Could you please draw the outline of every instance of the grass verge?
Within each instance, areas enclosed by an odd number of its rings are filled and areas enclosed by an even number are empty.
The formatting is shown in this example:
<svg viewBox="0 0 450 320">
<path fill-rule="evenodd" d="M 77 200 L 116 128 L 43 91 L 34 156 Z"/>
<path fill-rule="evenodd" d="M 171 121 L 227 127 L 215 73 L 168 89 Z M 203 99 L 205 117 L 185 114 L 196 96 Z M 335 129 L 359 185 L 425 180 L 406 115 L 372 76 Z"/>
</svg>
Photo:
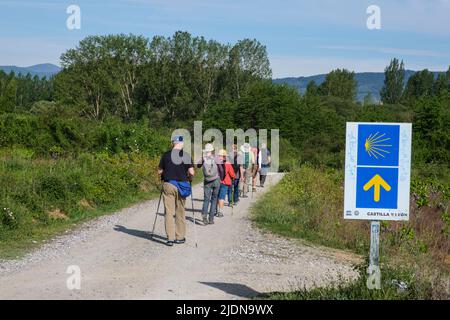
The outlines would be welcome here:
<svg viewBox="0 0 450 320">
<path fill-rule="evenodd" d="M 410 214 L 410 222 L 383 222 L 381 232 L 381 257 L 383 276 L 386 280 L 381 291 L 366 290 L 366 265 L 356 266 L 360 272 L 360 279 L 353 283 L 335 284 L 327 288 L 318 288 L 310 290 L 303 289 L 292 293 L 279 293 L 271 296 L 277 298 L 325 298 L 388 299 L 448 299 L 450 264 L 449 254 L 450 244 L 449 230 L 450 222 L 448 210 L 449 198 L 448 183 L 425 181 L 421 179 L 413 179 Z M 336 170 L 322 170 L 308 166 L 303 166 L 286 175 L 281 182 L 270 190 L 252 209 L 252 218 L 257 226 L 287 237 L 300 238 L 325 246 L 341 249 L 348 249 L 365 256 L 369 249 L 369 222 L 343 220 L 343 172 Z M 407 283 L 407 293 L 399 296 L 388 284 L 394 280 Z"/>
<path fill-rule="evenodd" d="M 76 157 L 52 159 L 33 158 L 32 153 L 22 149 L 6 150 L 0 156 L 0 183 L 3 187 L 0 192 L 0 259 L 17 258 L 55 234 L 94 217 L 120 209 L 138 201 L 151 198 L 157 193 L 158 179 L 156 172 L 157 160 L 141 154 L 122 154 L 116 155 L 83 153 Z"/>
<path fill-rule="evenodd" d="M 159 195 L 160 181 L 156 170 L 159 159 L 140 153 L 123 153 L 112 155 L 105 153 L 83 153 L 77 156 L 53 159 L 33 157 L 33 153 L 28 150 L 15 148 L 16 149 L 0 150 L 0 213 L 0 259 L 17 259 L 58 233 L 71 229 L 88 220 L 102 215 L 111 213 L 141 201 L 150 199 Z M 201 181 L 201 174 L 193 182 Z"/>
</svg>

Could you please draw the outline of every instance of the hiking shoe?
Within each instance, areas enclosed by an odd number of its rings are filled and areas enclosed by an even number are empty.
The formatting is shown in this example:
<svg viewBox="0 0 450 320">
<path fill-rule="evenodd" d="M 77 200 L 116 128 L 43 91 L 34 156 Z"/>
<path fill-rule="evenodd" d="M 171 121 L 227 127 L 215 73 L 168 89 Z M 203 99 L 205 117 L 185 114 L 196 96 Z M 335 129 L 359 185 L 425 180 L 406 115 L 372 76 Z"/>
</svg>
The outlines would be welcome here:
<svg viewBox="0 0 450 320">
<path fill-rule="evenodd" d="M 207 225 L 208 224 L 208 220 L 207 217 L 203 217 L 203 221 L 204 225 Z"/>
<path fill-rule="evenodd" d="M 255 188 L 252 189 L 253 192 L 257 192 L 257 189 Z"/>
<path fill-rule="evenodd" d="M 175 244 L 182 244 L 186 242 L 186 240 L 184 237 L 183 239 L 177 240 L 174 241 Z"/>
<path fill-rule="evenodd" d="M 167 240 L 166 245 L 171 247 L 172 246 L 174 245 L 174 241 L 168 241 Z"/>
<path fill-rule="evenodd" d="M 224 216 L 220 211 L 217 215 L 217 217 L 222 218 L 220 217 L 224 217 Z"/>
</svg>

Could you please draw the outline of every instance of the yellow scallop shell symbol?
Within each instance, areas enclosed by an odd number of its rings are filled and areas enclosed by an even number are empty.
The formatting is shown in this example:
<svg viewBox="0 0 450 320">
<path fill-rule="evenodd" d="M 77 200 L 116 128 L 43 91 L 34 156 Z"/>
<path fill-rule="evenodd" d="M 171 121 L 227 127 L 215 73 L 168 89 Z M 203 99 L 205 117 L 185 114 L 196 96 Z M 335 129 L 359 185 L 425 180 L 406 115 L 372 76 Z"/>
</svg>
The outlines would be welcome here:
<svg viewBox="0 0 450 320">
<path fill-rule="evenodd" d="M 386 154 L 391 153 L 387 150 L 393 145 L 387 144 L 390 139 L 389 137 L 385 137 L 386 135 L 385 133 L 381 134 L 378 132 L 374 134 L 370 134 L 370 135 L 366 140 L 364 145 L 366 152 L 370 155 L 368 156 L 373 157 L 377 160 L 379 156 L 380 157 L 384 158 Z"/>
</svg>

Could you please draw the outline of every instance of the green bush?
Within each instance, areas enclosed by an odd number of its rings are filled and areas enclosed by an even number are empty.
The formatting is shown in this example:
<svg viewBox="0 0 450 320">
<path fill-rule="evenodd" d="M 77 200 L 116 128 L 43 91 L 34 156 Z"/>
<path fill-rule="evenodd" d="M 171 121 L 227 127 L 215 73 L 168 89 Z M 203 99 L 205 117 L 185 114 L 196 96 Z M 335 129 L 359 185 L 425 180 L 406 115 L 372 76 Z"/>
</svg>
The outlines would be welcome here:
<svg viewBox="0 0 450 320">
<path fill-rule="evenodd" d="M 37 193 L 42 197 L 51 201 L 61 202 L 65 201 L 68 197 L 68 193 L 65 182 L 64 177 L 54 175 L 44 175 L 37 178 Z"/>
<path fill-rule="evenodd" d="M 124 123 L 121 119 L 113 117 L 106 118 L 103 122 L 94 122 L 84 118 L 73 116 L 68 117 L 43 115 L 6 113 L 8 114 L 0 114 L 0 147 L 7 148 L 25 148 L 33 152 L 35 156 L 40 156 L 57 158 L 63 156 L 73 156 L 85 152 L 106 152 L 110 154 L 118 154 L 123 152 L 144 153 L 150 156 L 158 155 L 170 146 L 169 133 L 164 129 L 156 130 L 151 128 L 148 120 L 130 123 Z"/>
<path fill-rule="evenodd" d="M 91 148 L 99 152 L 104 151 L 113 154 L 124 152 L 144 153 L 148 155 L 157 155 L 164 151 L 170 144 L 169 135 L 164 135 L 163 132 L 151 129 L 148 120 L 143 120 L 139 122 L 135 123 L 124 124 L 119 118 L 107 118 L 104 122 L 95 127 L 95 130 L 89 131 L 89 138 L 92 143 Z"/>
<path fill-rule="evenodd" d="M 111 154 L 105 153 L 99 154 L 83 153 L 75 157 L 66 157 L 57 159 L 33 158 L 33 152 L 23 149 L 14 149 L 14 151 L 0 150 L 0 182 L 2 186 L 0 193 L 0 257 L 15 257 L 17 253 L 22 254 L 35 239 L 46 238 L 64 227 L 70 226 L 75 222 L 92 217 L 105 210 L 114 210 L 137 200 L 149 197 L 155 193 L 160 182 L 156 173 L 158 158 L 150 157 L 144 154 Z"/>
<path fill-rule="evenodd" d="M 19 224 L 18 219 L 17 213 L 14 212 L 11 208 L 7 207 L 3 207 L 0 211 L 0 221 L 1 225 L 7 227 L 5 228 L 13 229 L 17 228 Z"/>
</svg>

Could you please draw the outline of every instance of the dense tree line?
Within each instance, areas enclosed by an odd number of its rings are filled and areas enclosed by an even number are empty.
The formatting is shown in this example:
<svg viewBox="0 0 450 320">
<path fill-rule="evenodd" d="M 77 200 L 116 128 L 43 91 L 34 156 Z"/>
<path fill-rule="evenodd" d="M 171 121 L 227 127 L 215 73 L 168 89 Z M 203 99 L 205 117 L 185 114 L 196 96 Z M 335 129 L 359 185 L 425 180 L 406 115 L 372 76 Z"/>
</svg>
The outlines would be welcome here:
<svg viewBox="0 0 450 320">
<path fill-rule="evenodd" d="M 412 122 L 414 135 L 414 158 L 416 162 L 433 163 L 443 163 L 447 171 L 450 160 L 450 97 L 450 66 L 447 72 L 440 73 L 436 76 L 427 69 L 414 73 L 405 84 L 405 75 L 404 62 L 394 58 L 385 69 L 385 76 L 384 85 L 380 93 L 382 100 L 382 104 L 374 103 L 374 99 L 367 95 L 362 105 L 354 100 L 356 85 L 353 72 L 338 69 L 329 73 L 323 83 L 319 86 L 312 82 L 308 84 L 305 94 L 300 100 L 306 109 L 301 112 L 302 118 L 311 121 L 311 116 L 315 119 L 316 126 L 309 141 L 304 137 L 300 137 L 300 141 L 308 141 L 302 148 L 306 150 L 311 147 L 317 150 L 327 145 L 325 152 L 320 154 L 333 154 L 338 150 L 344 150 L 344 127 L 345 121 L 357 120 L 362 121 Z M 321 139 L 315 140 L 318 134 Z M 336 136 L 333 132 L 340 132 Z M 327 130 L 328 125 L 332 130 Z"/>
<path fill-rule="evenodd" d="M 380 93 L 383 103 L 394 104 L 398 103 L 409 104 L 413 103 L 423 97 L 427 97 L 438 96 L 450 92 L 450 66 L 446 73 L 439 73 L 436 79 L 434 74 L 427 69 L 417 72 L 408 79 L 406 86 L 404 85 L 405 73 L 404 64 L 402 60 L 400 63 L 398 59 L 393 59 L 390 64 L 385 70 L 385 78 L 384 85 Z"/>
<path fill-rule="evenodd" d="M 37 76 L 32 77 L 30 74 L 24 75 L 17 75 L 13 72 L 7 74 L 0 69 L 0 112 L 15 112 L 17 107 L 20 109 L 29 109 L 35 102 L 43 100 L 53 100 L 53 83 L 52 79 L 40 78 Z"/>
<path fill-rule="evenodd" d="M 167 122 L 192 119 L 205 112 L 216 102 L 225 99 L 238 99 L 251 81 L 271 77 L 271 72 L 265 47 L 255 40 L 244 39 L 233 45 L 224 45 L 213 40 L 208 41 L 201 37 L 194 37 L 186 32 L 178 32 L 168 38 L 157 36 L 150 40 L 141 36 L 127 35 L 95 36 L 88 37 L 81 41 L 77 48 L 67 51 L 61 58 L 63 69 L 55 78 L 56 98 L 67 104 L 80 107 L 83 113 L 95 119 L 101 119 L 108 114 L 117 115 L 125 119 L 135 119 L 146 117 Z"/>
<path fill-rule="evenodd" d="M 36 126 L 40 128 L 39 150 L 44 150 L 47 140 L 51 145 L 48 149 L 59 150 L 69 148 L 73 140 L 77 139 L 76 145 L 83 149 L 83 139 L 92 133 L 79 133 L 76 122 L 109 123 L 111 117 L 121 121 L 139 123 L 158 128 L 191 127 L 193 119 L 204 119 L 204 127 L 229 128 L 279 128 L 283 140 L 284 149 L 292 151 L 299 161 L 309 161 L 335 167 L 342 167 L 346 121 L 381 121 L 414 122 L 414 161 L 424 163 L 439 163 L 448 168 L 450 161 L 450 70 L 435 77 L 429 70 L 418 71 L 405 83 L 404 62 L 394 58 L 385 70 L 385 83 L 380 93 L 383 104 L 375 104 L 373 97 L 367 96 L 363 104 L 355 101 L 356 83 L 353 72 L 343 69 L 332 70 L 321 85 L 310 82 L 304 95 L 292 88 L 273 84 L 266 48 L 256 40 L 245 39 L 232 45 L 193 36 L 186 32 L 177 32 L 171 37 L 155 37 L 151 40 L 141 36 L 127 35 L 91 36 L 82 40 L 76 48 L 67 51 L 61 58 L 63 70 L 52 79 L 0 74 L 0 109 L 4 114 L 23 109 L 43 120 Z M 32 146 L 33 138 L 22 135 L 15 140 L 14 132 L 21 130 L 14 124 L 14 116 L 5 114 L 0 122 L 3 135 L 0 144 L 7 145 L 26 143 Z M 117 132 L 110 132 L 102 126 L 102 136 L 120 138 Z M 17 121 L 28 125 L 35 122 L 20 117 Z M 94 149 L 101 150 L 100 142 Z M 96 126 L 86 126 L 95 131 Z M 126 151 L 132 147 L 120 147 Z"/>
<path fill-rule="evenodd" d="M 305 95 L 309 97 L 319 96 L 328 97 L 337 97 L 346 100 L 351 101 L 355 101 L 356 93 L 357 83 L 354 77 L 354 72 L 351 72 L 345 69 L 337 69 L 332 71 L 326 75 L 325 81 L 318 85 L 313 81 L 310 81 L 307 86 L 307 89 Z"/>
<path fill-rule="evenodd" d="M 415 136 L 415 151 L 416 157 L 427 162 L 443 162 L 447 167 L 450 162 L 450 126 L 448 125 L 450 122 L 450 66 L 447 72 L 438 74 L 437 77 L 427 69 L 417 72 L 409 78 L 405 86 L 403 86 L 405 69 L 404 71 L 404 62 L 397 59 L 393 59 L 390 64 L 385 70 L 385 83 L 381 92 L 382 102 L 389 104 L 400 104 L 408 107 L 408 110 L 412 115 L 413 128 Z"/>
</svg>

